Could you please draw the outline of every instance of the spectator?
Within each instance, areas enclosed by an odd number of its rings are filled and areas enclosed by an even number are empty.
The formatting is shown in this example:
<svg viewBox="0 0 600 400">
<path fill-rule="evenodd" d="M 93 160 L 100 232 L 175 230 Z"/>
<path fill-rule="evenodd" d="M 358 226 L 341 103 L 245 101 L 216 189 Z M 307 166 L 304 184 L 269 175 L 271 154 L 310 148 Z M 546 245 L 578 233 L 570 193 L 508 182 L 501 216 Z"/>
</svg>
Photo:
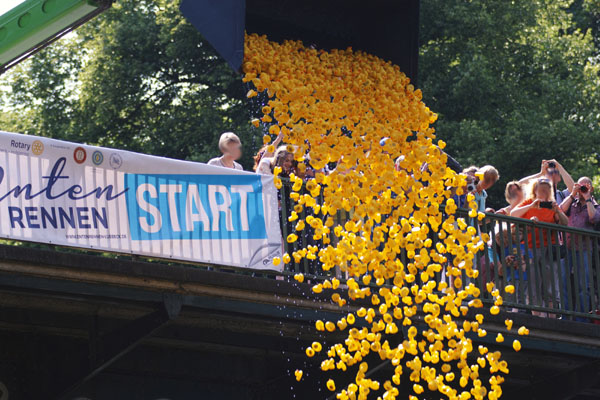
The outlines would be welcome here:
<svg viewBox="0 0 600 400">
<path fill-rule="evenodd" d="M 241 142 L 238 136 L 232 132 L 225 132 L 220 137 L 218 146 L 220 151 L 222 152 L 222 156 L 214 158 L 208 161 L 207 165 L 217 166 L 239 170 L 243 170 L 243 167 L 236 161 L 242 156 L 241 147 Z"/>
<path fill-rule="evenodd" d="M 280 132 L 272 144 L 267 144 L 262 147 L 257 153 L 254 157 L 254 162 L 253 171 L 257 171 L 260 162 L 262 158 L 269 158 L 273 157 L 273 152 L 269 152 L 268 149 L 271 145 L 275 148 L 280 144 L 283 139 L 283 134 L 280 130 Z"/>
<path fill-rule="evenodd" d="M 274 173 L 274 168 L 277 166 L 281 167 L 281 171 L 280 176 L 287 177 L 294 171 L 294 155 L 288 151 L 286 146 L 279 146 L 275 152 L 272 158 L 263 157 L 259 163 L 257 170 L 258 173 L 268 175 Z"/>
<path fill-rule="evenodd" d="M 504 277 L 507 284 L 513 284 L 515 288 L 515 299 L 520 302 L 527 303 L 528 299 L 526 288 L 527 276 L 525 269 L 526 263 L 526 258 L 532 259 L 531 252 L 526 249 L 523 243 L 521 235 L 517 236 L 518 227 L 512 224 L 501 221 L 497 221 L 495 226 L 494 233 L 488 244 L 488 258 L 496 266 L 499 276 Z M 496 214 L 509 215 L 512 210 L 524 201 L 524 196 L 523 189 L 519 182 L 512 181 L 506 184 L 505 193 L 505 199 L 509 205 L 497 211 Z M 501 260 L 502 253 L 504 258 L 504 262 L 508 268 L 505 272 L 504 266 Z M 512 311 L 518 312 L 517 308 Z"/>
<path fill-rule="evenodd" d="M 575 311 L 586 312 L 591 311 L 590 286 L 591 281 L 590 268 L 590 250 L 587 241 L 581 240 L 580 235 L 568 233 L 567 238 L 567 254 L 563 262 L 562 278 L 563 288 L 564 308 L 569 309 L 569 300 L 573 300 L 575 296 L 579 295 L 579 308 Z M 572 193 L 561 203 L 560 207 L 568 217 L 568 223 L 570 227 L 593 230 L 595 225 L 600 222 L 600 205 L 594 200 L 592 181 L 586 177 L 582 177 L 574 184 Z M 571 274 L 575 278 L 572 292 L 573 296 L 569 296 L 568 284 L 571 280 Z M 577 318 L 577 320 L 586 321 L 586 319 Z"/>
<path fill-rule="evenodd" d="M 490 188 L 497 182 L 499 178 L 499 174 L 497 169 L 490 165 L 486 165 L 478 170 L 476 174 L 477 178 L 475 182 L 476 187 L 473 193 L 475 196 L 475 200 L 478 205 L 478 212 L 494 212 L 494 210 L 490 208 L 486 208 L 486 204 L 487 194 L 486 190 Z"/>
<path fill-rule="evenodd" d="M 468 193 L 474 192 L 476 188 L 476 184 L 475 183 L 477 179 L 475 175 L 479 169 L 479 168 L 475 166 L 471 166 L 466 168 L 461 172 L 466 176 L 466 186 L 463 187 L 463 194 L 461 195 L 455 194 L 451 197 L 454 199 L 455 203 L 458 208 L 467 208 L 467 203 L 466 198 Z"/>
<path fill-rule="evenodd" d="M 551 181 L 553 185 L 553 192 L 556 203 L 561 204 L 564 199 L 569 196 L 569 195 L 573 189 L 574 182 L 571 176 L 560 163 L 553 159 L 551 160 L 543 160 L 542 163 L 540 172 L 538 173 L 524 178 L 519 181 L 522 185 L 527 185 L 533 180 L 545 177 Z M 562 181 L 564 182 L 567 188 L 564 190 L 558 190 L 558 184 Z"/>
<path fill-rule="evenodd" d="M 518 181 L 512 181 L 507 184 L 505 190 L 505 199 L 509 205 L 500 209 L 495 213 L 505 215 L 510 215 L 510 211 L 523 202 L 524 196 L 523 189 L 521 185 Z"/>
<path fill-rule="evenodd" d="M 527 240 L 528 247 L 534 250 L 534 260 L 538 261 L 530 278 L 533 288 L 531 300 L 541 306 L 553 307 L 554 301 L 552 293 L 554 291 L 556 300 L 560 300 L 558 280 L 558 267 L 554 267 L 560 258 L 559 244 L 556 240 L 556 235 L 548 235 L 548 229 L 543 229 L 542 235 L 539 228 L 529 230 Z M 564 225 L 568 225 L 568 218 L 554 200 L 552 191 L 553 185 L 549 179 L 541 178 L 533 181 L 529 198 L 512 210 L 510 216 L 529 219 L 535 222 L 541 222 Z M 533 315 L 542 315 L 535 311 Z M 536 234 L 534 242 L 532 233 Z M 554 285 L 551 284 L 553 278 Z"/>
</svg>

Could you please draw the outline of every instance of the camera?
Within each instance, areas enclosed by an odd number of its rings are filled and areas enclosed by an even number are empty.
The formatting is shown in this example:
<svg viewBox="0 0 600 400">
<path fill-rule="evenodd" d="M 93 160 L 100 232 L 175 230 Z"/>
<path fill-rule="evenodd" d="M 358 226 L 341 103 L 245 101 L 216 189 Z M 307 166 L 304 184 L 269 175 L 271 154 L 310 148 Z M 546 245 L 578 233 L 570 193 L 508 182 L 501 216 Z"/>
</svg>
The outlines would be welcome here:
<svg viewBox="0 0 600 400">
<path fill-rule="evenodd" d="M 543 201 L 539 202 L 539 207 L 542 208 L 548 209 L 552 209 L 552 202 L 550 201 Z"/>
<path fill-rule="evenodd" d="M 580 193 L 587 193 L 588 191 L 588 187 L 584 185 L 581 185 L 579 189 Z"/>
<path fill-rule="evenodd" d="M 551 161 L 551 162 L 548 163 L 548 168 L 554 168 L 552 169 L 556 168 L 556 163 Z"/>
<path fill-rule="evenodd" d="M 479 182 L 479 179 L 476 178 L 475 180 L 467 184 L 467 191 L 468 193 L 473 192 L 475 191 Z"/>
</svg>

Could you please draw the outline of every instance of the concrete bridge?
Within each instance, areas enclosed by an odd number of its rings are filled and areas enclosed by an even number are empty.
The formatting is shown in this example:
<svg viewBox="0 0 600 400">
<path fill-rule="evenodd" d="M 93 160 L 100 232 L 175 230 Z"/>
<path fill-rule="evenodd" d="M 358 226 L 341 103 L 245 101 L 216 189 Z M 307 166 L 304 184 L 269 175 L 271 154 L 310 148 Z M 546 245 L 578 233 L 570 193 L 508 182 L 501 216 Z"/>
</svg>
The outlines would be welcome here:
<svg viewBox="0 0 600 400">
<path fill-rule="evenodd" d="M 2 245 L 0 251 L 0 400 L 41 399 L 183 400 L 192 399 L 329 399 L 332 395 L 324 388 L 325 376 L 319 369 L 319 359 L 309 364 L 302 350 L 321 335 L 314 328 L 315 319 L 338 319 L 340 314 L 348 312 L 327 301 L 327 296 L 310 294 L 310 284 L 298 284 L 283 277 L 253 276 L 247 272 L 209 270 L 205 267 L 144 261 L 47 249 Z M 600 325 L 536 317 L 528 314 L 501 312 L 498 316 L 486 318 L 487 342 L 491 347 L 497 332 L 503 332 L 508 346 L 500 346 L 509 362 L 510 374 L 504 386 L 504 399 L 600 399 Z M 503 320 L 509 316 L 516 326 L 528 325 L 531 335 L 521 339 L 524 349 L 517 354 L 509 348 L 511 337 L 505 330 Z M 389 375 L 392 366 L 374 358 L 370 363 L 374 378 Z M 297 383 L 292 376 L 296 367 L 305 370 L 304 382 Z M 327 336 L 333 341 L 344 336 Z"/>
</svg>

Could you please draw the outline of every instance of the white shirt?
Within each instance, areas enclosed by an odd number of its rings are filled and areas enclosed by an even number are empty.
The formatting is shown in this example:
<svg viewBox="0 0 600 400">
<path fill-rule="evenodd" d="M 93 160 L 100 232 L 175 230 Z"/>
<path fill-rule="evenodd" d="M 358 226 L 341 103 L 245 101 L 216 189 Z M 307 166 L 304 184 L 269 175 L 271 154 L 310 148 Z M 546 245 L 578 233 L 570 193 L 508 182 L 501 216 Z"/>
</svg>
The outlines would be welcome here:
<svg viewBox="0 0 600 400">
<path fill-rule="evenodd" d="M 208 161 L 207 165 L 217 166 L 226 168 L 230 168 L 224 165 L 222 160 L 223 156 L 219 157 L 217 157 L 212 159 Z M 233 161 L 235 170 L 243 170 L 243 166 L 235 161 Z"/>
<path fill-rule="evenodd" d="M 273 173 L 271 169 L 271 165 L 273 160 L 273 158 L 267 157 L 263 157 L 260 161 L 257 168 L 257 173 L 267 175 L 273 175 Z"/>
</svg>

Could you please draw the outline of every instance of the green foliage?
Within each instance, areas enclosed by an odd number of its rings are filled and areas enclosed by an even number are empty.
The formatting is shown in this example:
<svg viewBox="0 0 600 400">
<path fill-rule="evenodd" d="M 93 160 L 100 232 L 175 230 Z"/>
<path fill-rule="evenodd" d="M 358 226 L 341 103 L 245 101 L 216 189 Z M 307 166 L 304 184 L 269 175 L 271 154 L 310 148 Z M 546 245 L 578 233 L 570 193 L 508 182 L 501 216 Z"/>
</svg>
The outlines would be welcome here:
<svg viewBox="0 0 600 400">
<path fill-rule="evenodd" d="M 5 111 L 0 118 L 0 129 L 28 133 L 137 151 L 169 157 L 202 161 L 218 155 L 217 143 L 221 132 L 230 130 L 238 133 L 245 145 L 243 164 L 249 169 L 254 146 L 253 139 L 259 134 L 251 129 L 249 111 L 241 79 L 221 60 L 193 26 L 186 22 L 178 9 L 178 2 L 163 0 L 123 1 L 114 5 L 112 9 L 78 29 L 75 34 L 61 40 L 42 51 L 30 60 L 1 77 L 3 84 L 9 87 L 2 100 Z"/>
<path fill-rule="evenodd" d="M 420 80 L 425 102 L 441 116 L 435 126 L 439 137 L 447 141 L 449 152 L 465 165 L 494 164 L 501 172 L 501 182 L 491 191 L 490 202 L 496 206 L 502 205 L 504 183 L 537 171 L 542 158 L 558 158 L 576 178 L 583 174 L 597 176 L 600 157 L 600 51 L 600 0 L 422 0 Z M 252 108 L 261 106 L 245 100 L 245 89 L 238 78 L 180 14 L 177 0 L 120 0 L 112 9 L 0 77 L 1 97 L 0 129 L 48 136 L 178 158 L 205 161 L 218 154 L 217 141 L 221 131 L 232 130 L 239 134 L 245 146 L 244 166 L 250 168 L 250 158 L 263 136 L 248 123 Z"/>
<path fill-rule="evenodd" d="M 597 0 L 574 1 L 556 0 L 511 1 L 501 0 L 424 0 L 422 4 L 420 78 L 426 104 L 440 115 L 436 128 L 439 137 L 448 142 L 448 151 L 466 166 L 492 164 L 499 169 L 502 181 L 491 191 L 490 202 L 497 207 L 503 205 L 502 193 L 506 182 L 539 171 L 541 159 L 557 158 L 576 178 L 581 175 L 599 175 L 598 162 L 600 158 L 600 114 L 598 30 L 599 4 Z"/>
</svg>

